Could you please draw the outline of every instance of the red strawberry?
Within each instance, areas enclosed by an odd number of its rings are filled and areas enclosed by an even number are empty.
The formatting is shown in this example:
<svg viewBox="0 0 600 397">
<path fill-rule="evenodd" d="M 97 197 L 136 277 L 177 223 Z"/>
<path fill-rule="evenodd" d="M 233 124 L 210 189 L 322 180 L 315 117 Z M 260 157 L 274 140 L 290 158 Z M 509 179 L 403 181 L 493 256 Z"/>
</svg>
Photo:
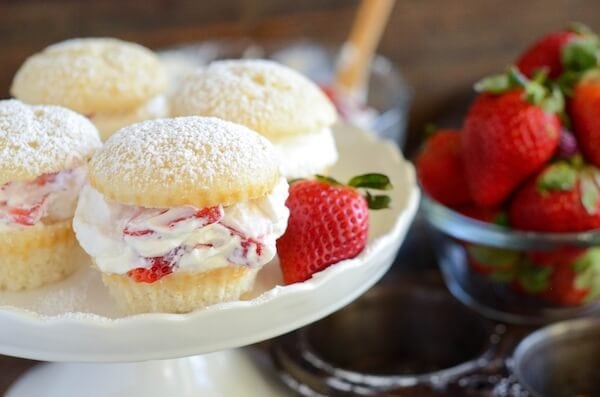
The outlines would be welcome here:
<svg viewBox="0 0 600 397">
<path fill-rule="evenodd" d="M 458 208 L 458 212 L 465 216 L 478 220 L 482 222 L 495 224 L 501 226 L 507 226 L 508 224 L 507 214 L 502 210 L 495 208 L 487 208 L 470 206 Z"/>
<path fill-rule="evenodd" d="M 530 180 L 517 192 L 511 204 L 509 211 L 510 224 L 517 229 L 547 232 L 574 232 L 600 228 L 600 190 L 597 183 L 600 171 L 593 167 L 585 167 L 580 170 L 566 162 L 562 161 L 545 168 L 541 173 Z"/>
<path fill-rule="evenodd" d="M 572 264 L 587 251 L 585 248 L 573 247 L 566 246 L 546 251 L 531 251 L 527 253 L 528 257 L 535 265 L 542 266 L 554 266 L 556 265 L 567 266 Z"/>
<path fill-rule="evenodd" d="M 524 179 L 537 171 L 552 157 L 558 146 L 561 126 L 557 113 L 562 107 L 562 95 L 556 90 L 549 94 L 538 82 L 530 82 L 514 69 L 507 75 L 494 76 L 483 80 L 475 86 L 478 91 L 487 91 L 480 95 L 471 107 L 465 121 L 462 137 L 465 170 L 471 196 L 476 204 L 483 207 L 495 207 L 500 205 Z"/>
<path fill-rule="evenodd" d="M 598 249 L 589 249 L 573 247 L 562 247 L 550 251 L 529 253 L 528 257 L 540 271 L 548 270 L 546 278 L 546 285 L 540 296 L 552 303 L 567 306 L 579 305 L 588 300 L 597 298 L 600 285 L 599 281 L 600 259 Z"/>
<path fill-rule="evenodd" d="M 573 266 L 569 264 L 570 265 L 558 265 L 554 266 L 550 278 L 550 287 L 540 295 L 547 300 L 558 305 L 569 306 L 580 305 L 589 294 L 589 290 L 577 288 L 576 283 L 577 274 Z"/>
<path fill-rule="evenodd" d="M 534 73 L 544 68 L 548 70 L 549 77 L 554 79 L 560 75 L 563 71 L 562 56 L 562 49 L 571 41 L 578 37 L 578 33 L 571 31 L 561 31 L 548 34 L 544 36 L 537 41 L 522 54 L 519 58 L 516 65 L 522 73 L 528 77 L 533 77 Z"/>
<path fill-rule="evenodd" d="M 570 104 L 570 113 L 574 128 L 576 134 L 581 148 L 587 159 L 593 164 L 600 167 L 600 70 L 587 73 L 585 76 L 574 88 L 572 98 Z"/>
<path fill-rule="evenodd" d="M 451 207 L 469 204 L 471 200 L 467 187 L 462 160 L 461 138 L 458 130 L 439 130 L 427 140 L 416 160 L 417 173 L 422 188 L 433 198 L 443 204 Z"/>
<path fill-rule="evenodd" d="M 369 213 L 368 209 L 386 208 L 389 203 L 389 196 L 372 196 L 367 193 L 366 199 L 354 188 L 361 187 L 376 189 L 387 189 L 392 188 L 388 178 L 379 174 L 368 174 L 353 178 L 346 187 L 329 178 L 320 177 L 316 180 L 300 180 L 291 184 L 286 204 L 291 212 L 286 232 L 277 242 L 277 248 L 285 284 L 289 284 L 306 280 L 316 273 L 339 261 L 355 257 L 364 249 L 367 241 Z"/>
<path fill-rule="evenodd" d="M 466 244 L 468 264 L 475 272 L 488 275 L 498 282 L 506 282 L 510 281 L 515 277 L 520 259 L 520 253 L 516 251 L 474 244 Z"/>
<path fill-rule="evenodd" d="M 128 272 L 127 275 L 137 282 L 152 283 L 171 273 L 172 273 L 172 266 L 170 261 L 165 257 L 158 257 L 154 258 L 148 258 L 152 265 L 148 268 L 139 267 L 141 268 L 136 268 Z"/>
</svg>

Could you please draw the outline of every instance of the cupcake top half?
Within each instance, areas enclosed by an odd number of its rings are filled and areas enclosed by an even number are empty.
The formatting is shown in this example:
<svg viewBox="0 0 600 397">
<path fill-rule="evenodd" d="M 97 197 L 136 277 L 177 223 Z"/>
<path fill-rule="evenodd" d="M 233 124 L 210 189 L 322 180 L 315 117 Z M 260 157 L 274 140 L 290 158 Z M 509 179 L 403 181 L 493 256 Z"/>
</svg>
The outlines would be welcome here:
<svg viewBox="0 0 600 397">
<path fill-rule="evenodd" d="M 68 109 L 56 106 L 31 106 L 16 100 L 1 100 L 0 105 L 0 186 L 10 182 L 29 182 L 44 174 L 54 173 L 83 166 L 93 154 L 101 145 L 97 130 L 88 119 Z"/>
<path fill-rule="evenodd" d="M 72 219 L 79 192 L 86 180 L 86 164 L 88 160 L 101 144 L 97 130 L 88 119 L 68 109 L 56 106 L 38 106 L 28 105 L 16 100 L 0 100 L 0 230 L 7 231 L 40 223 L 47 224 Z"/>
<path fill-rule="evenodd" d="M 189 115 L 193 114 L 218 117 L 244 125 L 271 139 L 275 139 L 315 132 L 334 124 L 337 117 L 334 107 L 319 87 L 304 76 L 290 68 L 269 60 L 226 60 L 211 63 L 207 68 L 197 70 L 185 78 L 173 100 L 173 114 L 177 116 Z"/>
<path fill-rule="evenodd" d="M 226 206 L 237 202 L 260 198 L 271 191 L 280 178 L 277 158 L 273 148 L 267 140 L 245 127 L 215 118 L 187 117 L 183 118 L 152 120 L 132 125 L 115 134 L 94 157 L 90 163 L 89 176 L 91 186 L 108 198 L 126 204 L 155 208 L 189 205 L 202 208 L 218 205 Z"/>
<path fill-rule="evenodd" d="M 145 47 L 113 38 L 85 38 L 69 40 L 52 45 L 28 58 L 15 75 L 11 89 L 11 95 L 29 104 L 51 104 L 64 106 L 90 117 L 106 137 L 116 129 L 128 124 L 148 118 L 166 116 L 166 104 L 157 103 L 156 97 L 163 93 L 166 88 L 166 74 L 157 56 Z"/>
<path fill-rule="evenodd" d="M 281 161 L 281 171 L 286 178 L 297 178 L 306 177 L 316 173 L 323 173 L 337 161 L 337 152 L 331 128 L 336 121 L 337 115 L 333 105 L 318 86 L 296 71 L 272 61 L 262 60 L 229 60 L 214 62 L 204 69 L 198 69 L 184 78 L 172 96 L 171 111 L 176 116 L 193 115 L 212 116 L 245 125 L 267 138 L 273 143 Z"/>
</svg>

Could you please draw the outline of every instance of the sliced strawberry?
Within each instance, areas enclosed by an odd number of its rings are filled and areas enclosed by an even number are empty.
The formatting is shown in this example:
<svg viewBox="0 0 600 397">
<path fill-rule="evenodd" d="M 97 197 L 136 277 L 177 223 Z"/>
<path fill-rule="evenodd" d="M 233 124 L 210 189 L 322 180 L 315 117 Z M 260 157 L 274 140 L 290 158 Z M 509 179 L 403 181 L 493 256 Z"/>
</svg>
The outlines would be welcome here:
<svg viewBox="0 0 600 397">
<path fill-rule="evenodd" d="M 44 174 L 35 179 L 33 183 L 34 183 L 39 186 L 42 186 L 48 183 L 51 183 L 55 181 L 59 173 L 57 172 L 55 173 L 50 173 Z"/>
<path fill-rule="evenodd" d="M 204 220 L 200 227 L 204 227 L 211 224 L 218 222 L 223 216 L 223 208 L 219 206 L 210 207 L 201 209 L 196 212 L 193 216 L 195 218 Z M 178 223 L 185 220 L 190 219 L 190 217 L 183 217 L 171 221 L 167 226 L 172 227 Z"/>
<path fill-rule="evenodd" d="M 261 256 L 264 248 L 263 244 L 259 241 L 253 238 L 249 237 L 245 235 L 239 231 L 229 226 L 222 224 L 222 226 L 226 227 L 230 232 L 232 236 L 234 235 L 239 236 L 241 240 L 240 245 L 242 249 L 242 253 L 234 252 L 232 256 L 228 258 L 231 262 L 236 263 L 242 265 L 246 265 L 248 264 L 246 260 L 251 250 L 254 246 L 254 250 L 257 256 Z M 241 258 L 244 261 L 240 261 Z"/>
<path fill-rule="evenodd" d="M 11 222 L 21 225 L 26 226 L 31 226 L 35 224 L 40 220 L 43 215 L 44 205 L 47 201 L 48 195 L 45 195 L 42 199 L 30 207 L 25 208 L 9 207 L 7 209 L 8 215 Z"/>
<path fill-rule="evenodd" d="M 204 227 L 217 222 L 223 217 L 223 208 L 220 206 L 214 206 L 197 210 L 196 212 L 192 213 L 172 219 L 169 216 L 169 209 L 158 210 L 154 209 L 143 210 L 129 221 L 129 223 L 124 227 L 123 234 L 126 236 L 135 237 L 139 237 L 151 235 L 155 233 L 155 231 L 150 229 L 137 229 L 135 223 L 145 219 L 165 217 L 164 221 L 167 228 L 173 228 L 179 223 L 193 218 L 203 220 L 199 226 L 200 227 Z"/>
<path fill-rule="evenodd" d="M 164 257 L 156 257 L 152 258 L 148 258 L 151 264 L 150 268 L 136 268 L 128 272 L 127 275 L 137 282 L 153 283 L 159 280 L 163 277 L 167 275 L 172 273 L 173 269 L 171 261 Z"/>
</svg>

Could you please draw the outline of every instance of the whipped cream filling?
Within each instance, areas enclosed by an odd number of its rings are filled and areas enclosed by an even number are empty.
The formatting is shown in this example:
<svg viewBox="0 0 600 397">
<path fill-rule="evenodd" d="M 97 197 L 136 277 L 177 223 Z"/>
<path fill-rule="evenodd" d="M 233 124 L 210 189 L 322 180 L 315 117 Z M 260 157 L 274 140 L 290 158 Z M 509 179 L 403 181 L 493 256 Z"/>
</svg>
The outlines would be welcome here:
<svg viewBox="0 0 600 397">
<path fill-rule="evenodd" d="M 89 118 L 99 130 L 101 137 L 105 140 L 116 131 L 126 126 L 145 120 L 159 118 L 168 116 L 169 111 L 167 98 L 163 95 L 159 95 L 152 98 L 142 105 L 130 111 L 106 113 L 99 112 L 88 116 Z"/>
<path fill-rule="evenodd" d="M 334 164 L 338 158 L 338 154 L 331 128 L 325 128 L 320 131 L 287 137 L 271 141 L 276 149 L 280 159 L 282 175 L 289 179 L 309 177 L 315 174 L 321 173 Z"/>
<path fill-rule="evenodd" d="M 86 181 L 87 172 L 86 167 L 82 166 L 74 169 L 66 170 L 60 172 L 41 175 L 33 181 L 23 182 L 10 182 L 0 186 L 0 231 L 16 227 L 24 227 L 33 226 L 39 222 L 52 223 L 67 220 L 73 217 L 79 193 Z"/>
<path fill-rule="evenodd" d="M 96 264 L 102 272 L 109 273 L 126 274 L 136 269 L 149 269 L 158 263 L 169 268 L 167 273 L 178 271 L 194 272 L 227 266 L 231 264 L 254 267 L 259 267 L 272 260 L 276 253 L 275 241 L 286 230 L 289 211 L 285 205 L 288 194 L 288 183 L 282 177 L 271 193 L 265 197 L 224 207 L 219 206 L 202 209 L 186 206 L 163 209 L 146 208 L 123 204 L 107 199 L 88 184 L 82 190 L 73 223 L 78 240 L 85 251 L 94 258 Z"/>
</svg>

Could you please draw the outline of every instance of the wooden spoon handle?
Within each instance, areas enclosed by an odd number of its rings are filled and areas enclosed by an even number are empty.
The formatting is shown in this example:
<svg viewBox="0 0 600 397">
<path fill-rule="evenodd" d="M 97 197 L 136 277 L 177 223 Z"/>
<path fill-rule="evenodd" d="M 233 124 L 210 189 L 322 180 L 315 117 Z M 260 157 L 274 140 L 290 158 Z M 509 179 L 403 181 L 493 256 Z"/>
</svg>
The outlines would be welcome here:
<svg viewBox="0 0 600 397">
<path fill-rule="evenodd" d="M 337 65 L 334 85 L 338 88 L 351 94 L 360 94 L 365 88 L 366 79 L 370 64 L 394 4 L 396 0 L 362 0 L 355 19 L 349 38 L 343 47 Z"/>
</svg>

